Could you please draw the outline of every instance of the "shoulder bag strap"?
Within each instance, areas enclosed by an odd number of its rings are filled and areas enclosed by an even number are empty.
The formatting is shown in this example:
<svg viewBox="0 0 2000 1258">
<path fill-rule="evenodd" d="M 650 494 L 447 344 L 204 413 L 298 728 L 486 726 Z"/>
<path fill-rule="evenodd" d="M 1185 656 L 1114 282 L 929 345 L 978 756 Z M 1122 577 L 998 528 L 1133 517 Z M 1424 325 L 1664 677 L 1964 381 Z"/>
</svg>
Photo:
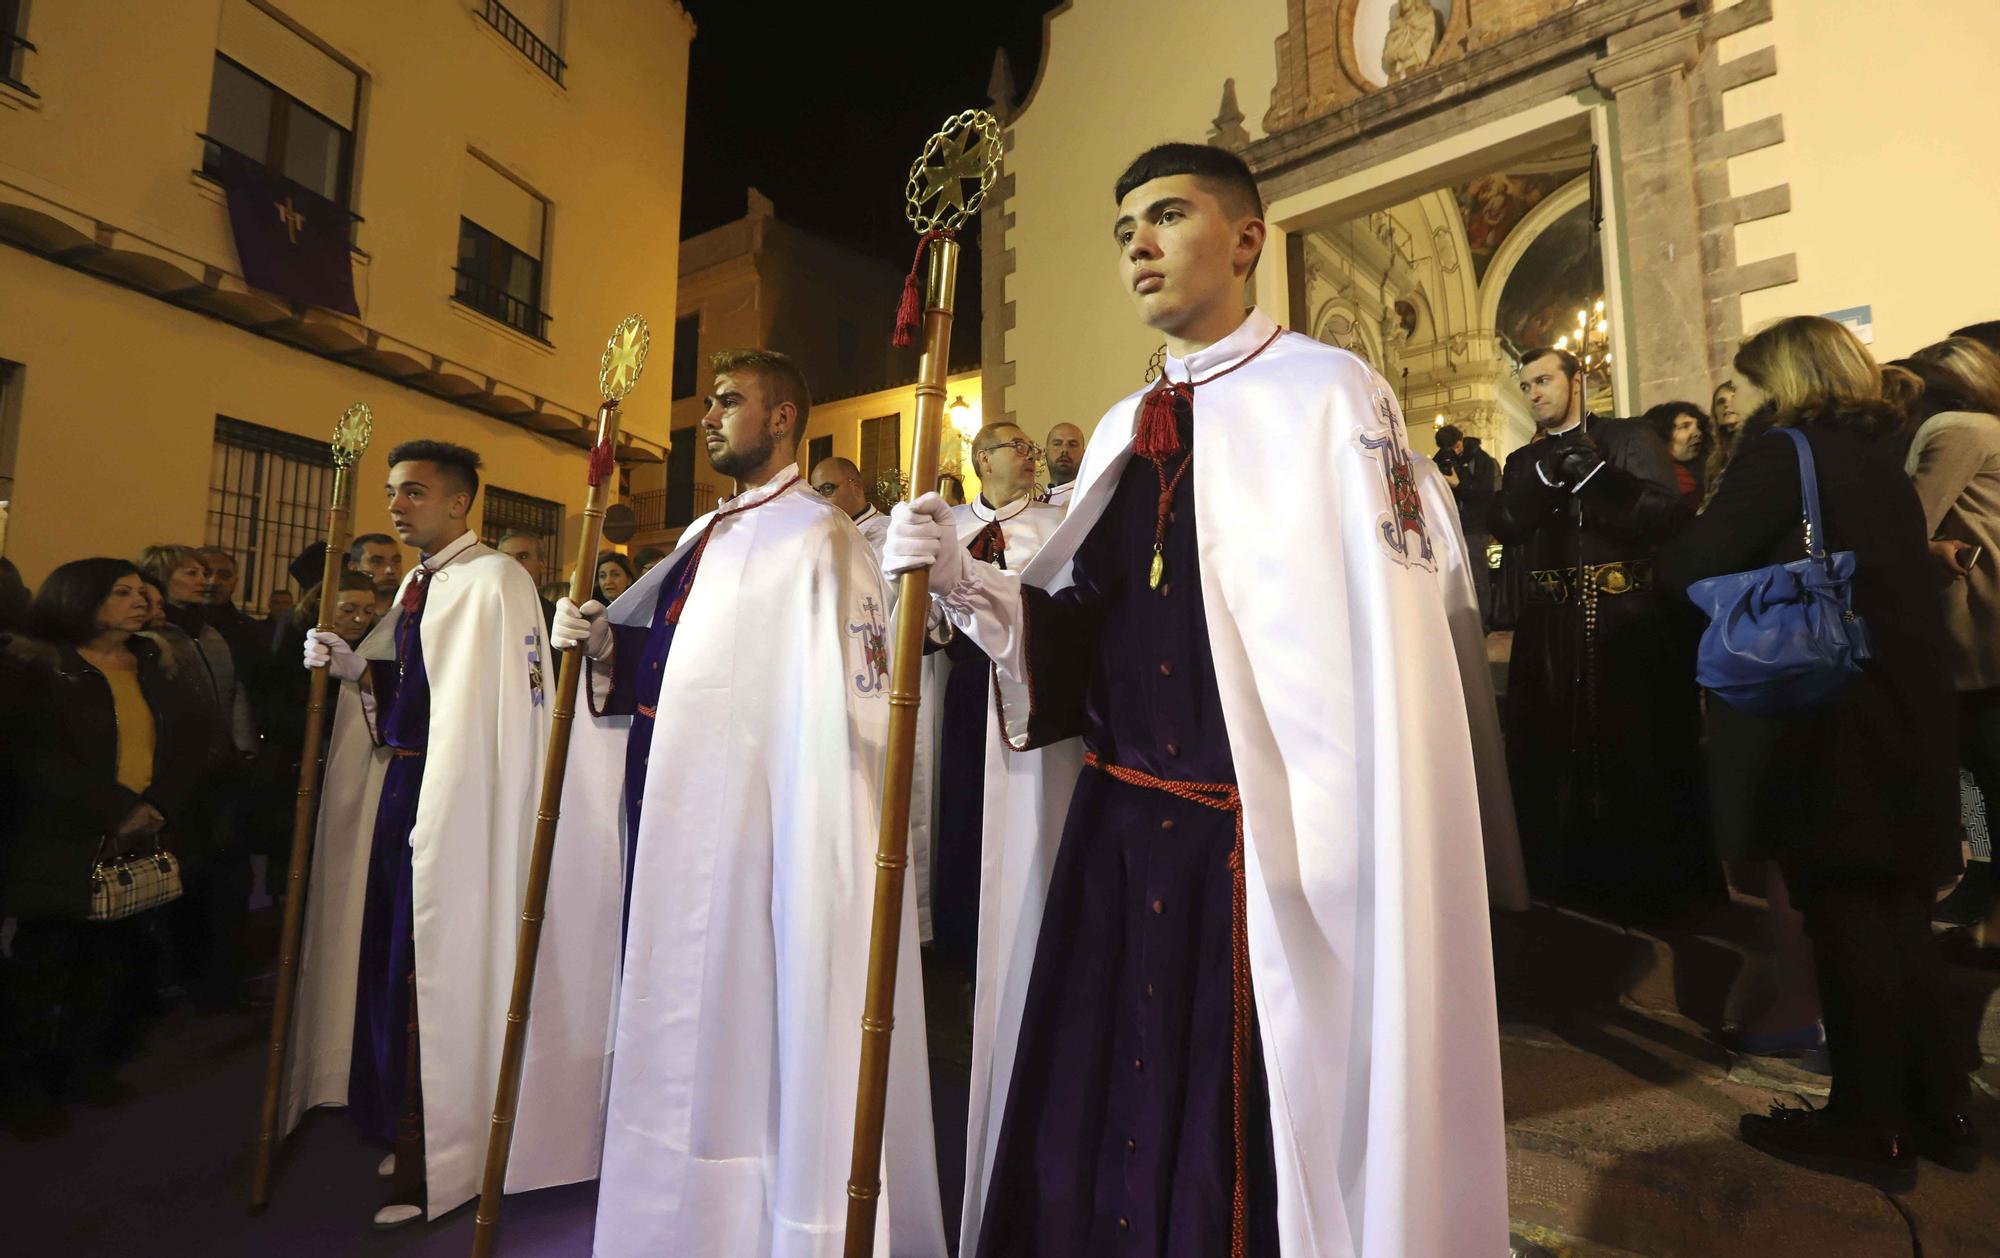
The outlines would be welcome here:
<svg viewBox="0 0 2000 1258">
<path fill-rule="evenodd" d="M 1824 535 L 1817 483 L 1816 467 L 1809 443 L 1802 433 L 1792 426 L 1775 429 L 1791 439 L 1796 448 L 1800 470 L 1805 532 L 1805 547 L 1809 558 L 1824 558 Z"/>
</svg>

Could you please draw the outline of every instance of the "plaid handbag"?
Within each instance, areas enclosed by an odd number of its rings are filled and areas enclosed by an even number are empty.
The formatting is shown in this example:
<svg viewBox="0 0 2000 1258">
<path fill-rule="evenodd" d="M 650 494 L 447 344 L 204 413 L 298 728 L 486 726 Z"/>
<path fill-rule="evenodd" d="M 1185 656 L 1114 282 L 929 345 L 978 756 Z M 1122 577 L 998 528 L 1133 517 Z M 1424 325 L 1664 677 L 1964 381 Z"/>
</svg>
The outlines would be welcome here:
<svg viewBox="0 0 2000 1258">
<path fill-rule="evenodd" d="M 98 857 L 91 868 L 91 895 L 86 921 L 117 921 L 180 899 L 183 893 L 180 866 L 175 856 L 156 847 L 154 851 L 105 860 L 101 840 Z"/>
</svg>

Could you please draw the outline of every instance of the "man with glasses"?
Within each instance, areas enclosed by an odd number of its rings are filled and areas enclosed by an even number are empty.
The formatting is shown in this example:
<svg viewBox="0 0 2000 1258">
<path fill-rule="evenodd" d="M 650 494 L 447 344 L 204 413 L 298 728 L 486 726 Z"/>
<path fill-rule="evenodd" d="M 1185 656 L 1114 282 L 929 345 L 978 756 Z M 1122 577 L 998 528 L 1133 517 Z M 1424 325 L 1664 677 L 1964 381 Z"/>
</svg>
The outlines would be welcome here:
<svg viewBox="0 0 2000 1258">
<path fill-rule="evenodd" d="M 861 473 L 854 463 L 843 457 L 834 456 L 823 459 L 811 469 L 811 488 L 843 510 L 862 533 L 879 562 L 888 523 L 887 518 L 869 501 Z"/>
<path fill-rule="evenodd" d="M 934 779 L 920 773 L 912 806 L 912 851 L 919 896 L 920 927 L 932 926 L 939 958 L 969 975 L 977 949 L 980 850 L 991 661 L 973 642 L 941 622 L 923 689 L 922 742 L 936 753 Z M 1018 426 L 1000 421 L 983 427 L 970 442 L 971 469 L 979 478 L 979 492 L 967 503 L 953 508 L 957 540 L 973 560 L 1015 571 L 1032 559 L 1063 519 L 1062 510 L 1036 500 L 1036 473 L 1043 453 Z M 934 783 L 935 795 L 923 797 Z"/>
</svg>

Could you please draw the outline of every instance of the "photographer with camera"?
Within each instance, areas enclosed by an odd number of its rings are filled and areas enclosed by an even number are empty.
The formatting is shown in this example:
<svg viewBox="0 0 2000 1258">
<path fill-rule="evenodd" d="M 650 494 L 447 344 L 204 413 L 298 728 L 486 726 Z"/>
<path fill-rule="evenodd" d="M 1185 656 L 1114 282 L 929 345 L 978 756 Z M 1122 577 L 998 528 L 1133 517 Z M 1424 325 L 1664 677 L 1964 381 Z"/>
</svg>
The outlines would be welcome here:
<svg viewBox="0 0 2000 1258">
<path fill-rule="evenodd" d="M 1479 438 L 1466 437 L 1457 426 L 1446 424 L 1436 431 L 1437 451 L 1432 458 L 1451 486 L 1472 563 L 1472 572 L 1483 625 L 1490 628 L 1493 607 L 1492 580 L 1485 558 L 1492 534 L 1490 520 L 1492 505 L 1498 491 L 1498 463 L 1483 451 Z"/>
</svg>

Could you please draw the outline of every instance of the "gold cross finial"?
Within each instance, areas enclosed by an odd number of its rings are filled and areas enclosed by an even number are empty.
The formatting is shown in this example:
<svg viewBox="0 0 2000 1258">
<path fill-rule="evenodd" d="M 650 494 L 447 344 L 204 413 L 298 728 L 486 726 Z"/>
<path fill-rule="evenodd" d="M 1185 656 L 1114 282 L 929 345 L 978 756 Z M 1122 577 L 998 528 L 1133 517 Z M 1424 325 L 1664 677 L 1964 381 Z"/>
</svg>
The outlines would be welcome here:
<svg viewBox="0 0 2000 1258">
<path fill-rule="evenodd" d="M 633 315 L 623 320 L 614 331 L 600 360 L 599 388 L 601 396 L 607 401 L 618 402 L 628 395 L 642 372 L 650 346 L 649 328 L 643 316 Z"/>
<path fill-rule="evenodd" d="M 1002 148 L 998 121 L 986 111 L 968 110 L 948 120 L 940 131 L 932 136 L 910 170 L 906 190 L 906 215 L 919 232 L 958 229 L 976 212 L 998 174 Z M 965 185 L 969 180 L 977 186 L 968 194 Z"/>
<path fill-rule="evenodd" d="M 336 466 L 343 469 L 353 467 L 372 439 L 372 410 L 364 403 L 355 403 L 346 409 L 336 426 L 332 443 L 332 453 Z"/>
</svg>

